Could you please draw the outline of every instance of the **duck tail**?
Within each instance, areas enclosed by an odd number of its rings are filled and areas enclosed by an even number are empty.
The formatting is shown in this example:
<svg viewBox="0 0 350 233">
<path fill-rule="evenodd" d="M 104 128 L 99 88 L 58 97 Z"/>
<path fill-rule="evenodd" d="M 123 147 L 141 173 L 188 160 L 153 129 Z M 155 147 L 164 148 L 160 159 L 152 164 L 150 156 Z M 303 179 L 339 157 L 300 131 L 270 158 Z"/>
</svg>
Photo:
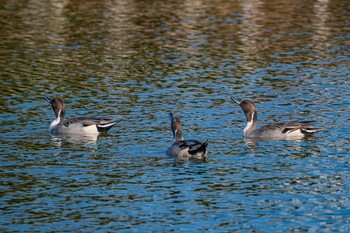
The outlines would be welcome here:
<svg viewBox="0 0 350 233">
<path fill-rule="evenodd" d="M 207 153 L 208 140 L 206 140 L 206 141 L 200 144 L 194 146 L 190 148 L 189 149 L 189 154 L 193 155 L 200 154 L 206 155 Z"/>
<path fill-rule="evenodd" d="M 106 132 L 115 125 L 121 121 L 115 121 L 111 122 L 98 124 L 96 125 L 98 130 L 98 132 Z"/>
<path fill-rule="evenodd" d="M 320 131 L 322 131 L 326 129 L 324 128 L 303 128 L 302 127 L 301 132 L 306 135 L 311 135 Z"/>
</svg>

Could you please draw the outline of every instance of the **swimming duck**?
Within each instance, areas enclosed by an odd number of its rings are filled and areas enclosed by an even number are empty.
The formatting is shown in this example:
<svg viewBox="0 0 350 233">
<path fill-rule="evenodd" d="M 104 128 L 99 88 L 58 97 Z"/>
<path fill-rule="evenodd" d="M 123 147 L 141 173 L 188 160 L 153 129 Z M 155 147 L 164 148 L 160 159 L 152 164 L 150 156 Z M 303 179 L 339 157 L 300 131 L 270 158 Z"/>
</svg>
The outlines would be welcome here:
<svg viewBox="0 0 350 233">
<path fill-rule="evenodd" d="M 51 99 L 45 95 L 45 100 L 49 102 L 55 114 L 56 119 L 51 123 L 50 128 L 50 132 L 53 134 L 98 134 L 104 132 L 106 132 L 112 127 L 119 122 L 119 120 L 115 120 L 108 118 L 84 117 L 75 118 L 67 120 L 64 119 L 66 112 L 64 102 L 62 98 L 58 97 Z"/>
<path fill-rule="evenodd" d="M 187 160 L 191 158 L 202 159 L 206 159 L 207 157 L 207 149 L 208 143 L 207 141 L 201 142 L 197 140 L 184 140 L 182 132 L 182 127 L 180 119 L 178 117 L 174 117 L 173 113 L 169 113 L 170 118 L 171 122 L 171 129 L 175 140 L 173 144 L 168 148 L 166 154 L 178 160 Z"/>
<path fill-rule="evenodd" d="M 310 127 L 315 121 L 288 122 L 282 123 L 268 124 L 256 130 L 257 118 L 257 112 L 255 106 L 251 100 L 245 100 L 239 101 L 233 97 L 230 98 L 241 107 L 245 114 L 247 122 L 247 124 L 243 131 L 244 138 L 253 138 L 268 139 L 272 138 L 277 139 L 300 139 L 313 134 L 320 131 L 325 130 L 322 128 L 314 128 Z"/>
</svg>

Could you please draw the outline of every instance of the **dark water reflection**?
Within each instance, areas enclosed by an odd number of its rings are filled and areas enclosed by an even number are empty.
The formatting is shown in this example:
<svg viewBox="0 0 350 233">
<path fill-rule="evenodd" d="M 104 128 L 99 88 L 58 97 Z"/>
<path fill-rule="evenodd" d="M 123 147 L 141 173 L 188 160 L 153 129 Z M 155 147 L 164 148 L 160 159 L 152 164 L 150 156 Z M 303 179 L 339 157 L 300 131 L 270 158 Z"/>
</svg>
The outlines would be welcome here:
<svg viewBox="0 0 350 233">
<path fill-rule="evenodd" d="M 287 232 L 291 231 L 328 232 L 348 232 L 349 186 L 349 91 L 349 38 L 350 6 L 346 0 L 292 1 L 82 1 L 0 1 L 0 89 L 2 93 L 0 97 L 0 231 L 84 231 L 153 232 L 157 231 L 226 232 Z M 249 143 L 242 139 L 244 119 L 241 109 L 229 100 L 233 96 L 255 100 L 261 122 L 271 122 L 297 120 L 317 120 L 316 126 L 328 129 L 315 137 L 299 141 L 281 141 Z M 108 133 L 97 138 L 53 137 L 47 131 L 54 116 L 43 95 L 62 96 L 67 104 L 67 116 L 99 115 L 108 116 L 120 116 L 125 119 Z M 167 112 L 172 111 L 182 118 L 186 138 L 209 139 L 209 162 L 192 161 L 176 165 L 164 153 L 172 141 Z"/>
</svg>

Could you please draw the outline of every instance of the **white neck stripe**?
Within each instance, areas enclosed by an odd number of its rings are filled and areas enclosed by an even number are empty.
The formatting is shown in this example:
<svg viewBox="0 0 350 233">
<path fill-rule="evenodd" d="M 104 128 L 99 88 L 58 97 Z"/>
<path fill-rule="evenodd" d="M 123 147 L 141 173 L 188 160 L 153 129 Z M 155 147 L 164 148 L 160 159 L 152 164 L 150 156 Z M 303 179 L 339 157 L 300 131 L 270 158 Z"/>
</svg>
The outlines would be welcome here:
<svg viewBox="0 0 350 233">
<path fill-rule="evenodd" d="M 50 125 L 50 129 L 54 128 L 56 126 L 60 123 L 60 118 L 61 108 L 58 113 L 58 114 L 57 118 L 53 121 L 52 122 Z"/>
<path fill-rule="evenodd" d="M 174 131 L 175 137 L 175 141 L 177 141 L 177 134 L 178 130 L 176 130 Z M 179 140 L 184 140 L 182 135 L 181 134 L 181 139 Z"/>
<path fill-rule="evenodd" d="M 247 124 L 245 128 L 244 129 L 244 136 L 246 136 L 246 132 L 252 127 L 254 120 L 254 116 L 255 112 L 253 112 L 251 117 L 251 121 L 247 122 Z"/>
</svg>

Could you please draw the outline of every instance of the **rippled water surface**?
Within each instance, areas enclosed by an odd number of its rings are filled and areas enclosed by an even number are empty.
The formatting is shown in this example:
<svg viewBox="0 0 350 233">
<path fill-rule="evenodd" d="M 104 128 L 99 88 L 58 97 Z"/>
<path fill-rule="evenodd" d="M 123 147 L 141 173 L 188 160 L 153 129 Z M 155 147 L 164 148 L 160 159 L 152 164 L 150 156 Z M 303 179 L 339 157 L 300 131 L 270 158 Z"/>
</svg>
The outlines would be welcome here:
<svg viewBox="0 0 350 233">
<path fill-rule="evenodd" d="M 290 1 L 286 0 L 218 1 L 68 1 L 18 1 L 6 0 L 0 2 L 0 92 L 0 224 L 0 231 L 9 232 L 168 232 L 350 232 L 350 160 L 349 156 L 350 94 L 350 46 L 350 5 L 347 0 Z M 313 137 L 298 141 L 268 141 L 256 143 L 245 142 L 241 136 L 246 121 L 241 109 L 230 100 L 230 96 L 254 101 L 258 109 L 260 123 L 300 120 L 316 120 L 315 126 L 328 129 Z M 98 137 L 52 136 L 47 129 L 55 116 L 43 95 L 64 97 L 67 108 L 67 117 L 94 115 L 121 117 L 122 121 L 107 134 Z M 195 161 L 176 163 L 164 153 L 173 140 L 168 115 L 171 110 L 182 120 L 186 139 L 209 140 L 209 158 L 207 162 Z"/>
</svg>

